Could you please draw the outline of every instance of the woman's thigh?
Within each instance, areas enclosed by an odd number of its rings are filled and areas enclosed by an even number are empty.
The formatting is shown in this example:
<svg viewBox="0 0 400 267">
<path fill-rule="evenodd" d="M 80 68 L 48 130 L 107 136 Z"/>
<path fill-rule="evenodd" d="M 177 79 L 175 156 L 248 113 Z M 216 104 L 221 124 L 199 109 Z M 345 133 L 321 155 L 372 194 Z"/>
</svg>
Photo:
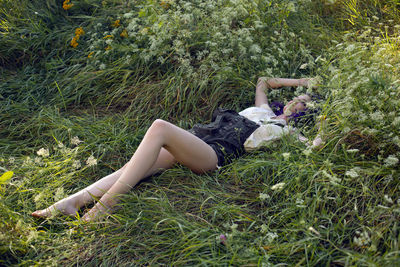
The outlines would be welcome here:
<svg viewBox="0 0 400 267">
<path fill-rule="evenodd" d="M 161 120 L 156 120 L 152 126 L 153 129 L 161 134 L 164 141 L 163 147 L 180 163 L 188 167 L 194 172 L 201 173 L 212 170 L 215 170 L 218 162 L 217 156 L 212 147 L 199 138 L 185 130 L 168 122 Z"/>
</svg>

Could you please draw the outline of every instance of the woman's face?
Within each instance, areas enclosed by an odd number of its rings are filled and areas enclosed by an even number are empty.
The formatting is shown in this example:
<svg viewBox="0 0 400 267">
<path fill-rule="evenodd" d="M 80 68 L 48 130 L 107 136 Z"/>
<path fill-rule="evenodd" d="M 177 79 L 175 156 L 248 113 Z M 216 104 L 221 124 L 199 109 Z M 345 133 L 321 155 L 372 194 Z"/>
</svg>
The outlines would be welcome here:
<svg viewBox="0 0 400 267">
<path fill-rule="evenodd" d="M 300 112 L 305 110 L 306 108 L 306 103 L 311 101 L 311 100 L 310 96 L 306 95 L 301 95 L 299 96 L 294 98 L 286 104 L 283 110 L 284 115 L 289 116 L 294 113 Z"/>
</svg>

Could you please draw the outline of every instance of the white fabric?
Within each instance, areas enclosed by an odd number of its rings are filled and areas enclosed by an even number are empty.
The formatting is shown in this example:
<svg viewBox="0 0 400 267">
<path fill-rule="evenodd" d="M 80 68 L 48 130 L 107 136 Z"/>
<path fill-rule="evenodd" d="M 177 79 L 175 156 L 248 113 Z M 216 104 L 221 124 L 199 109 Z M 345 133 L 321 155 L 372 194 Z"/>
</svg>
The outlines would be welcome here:
<svg viewBox="0 0 400 267">
<path fill-rule="evenodd" d="M 255 122 L 260 125 L 247 139 L 244 144 L 245 151 L 249 151 L 261 148 L 262 147 L 267 146 L 272 142 L 279 139 L 284 135 L 289 134 L 289 127 L 284 119 L 272 119 L 277 116 L 270 108 L 268 105 L 264 104 L 259 107 L 251 107 L 239 112 L 239 114 Z M 273 123 L 278 123 L 285 126 L 283 127 L 275 124 Z"/>
</svg>

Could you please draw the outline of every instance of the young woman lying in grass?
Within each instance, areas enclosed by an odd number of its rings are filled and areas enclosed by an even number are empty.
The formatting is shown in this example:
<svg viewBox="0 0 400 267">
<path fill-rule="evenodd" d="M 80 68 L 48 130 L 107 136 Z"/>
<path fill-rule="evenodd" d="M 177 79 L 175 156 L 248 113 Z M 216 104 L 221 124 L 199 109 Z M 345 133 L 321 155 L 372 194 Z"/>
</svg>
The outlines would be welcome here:
<svg viewBox="0 0 400 267">
<path fill-rule="evenodd" d="M 31 216 L 40 217 L 49 217 L 58 212 L 67 215 L 74 216 L 81 207 L 98 199 L 100 200 L 81 219 L 85 221 L 91 221 L 112 210 L 118 202 L 118 196 L 127 193 L 143 178 L 150 176 L 163 169 L 171 168 L 177 162 L 186 166 L 196 173 L 203 173 L 212 171 L 238 157 L 245 152 L 261 147 L 264 143 L 278 139 L 285 134 L 297 134 L 288 127 L 288 122 L 303 112 L 307 110 L 306 104 L 312 100 L 309 95 L 301 95 L 288 102 L 283 108 L 283 113 L 277 116 L 269 105 L 265 90 L 287 86 L 308 86 L 310 79 L 259 78 L 256 88 L 255 107 L 248 108 L 239 113 L 228 110 L 218 109 L 214 114 L 213 123 L 206 125 L 196 125 L 191 130 L 187 131 L 163 120 L 155 120 L 147 132 L 130 161 L 117 171 L 103 178 L 73 195 L 61 200 L 46 209 L 33 212 Z M 322 142 L 321 138 L 316 138 L 311 146 L 320 146 Z M 299 135 L 301 141 L 307 142 L 307 139 Z"/>
</svg>

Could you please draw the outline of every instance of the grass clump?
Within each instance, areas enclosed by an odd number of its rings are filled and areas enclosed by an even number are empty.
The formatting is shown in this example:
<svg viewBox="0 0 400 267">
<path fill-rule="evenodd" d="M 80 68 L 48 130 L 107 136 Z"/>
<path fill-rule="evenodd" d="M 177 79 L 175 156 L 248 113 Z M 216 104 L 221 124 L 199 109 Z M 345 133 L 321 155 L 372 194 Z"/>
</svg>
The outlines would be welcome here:
<svg viewBox="0 0 400 267">
<path fill-rule="evenodd" d="M 201 1 L 38 1 L 0 1 L 1 18 L 0 61 L 0 174 L 13 171 L 11 179 L 0 179 L 0 265 L 252 265 L 263 266 L 278 265 L 394 266 L 399 264 L 398 222 L 400 205 L 397 193 L 399 189 L 399 66 L 396 1 L 386 1 Z M 86 225 L 75 218 L 54 217 L 46 220 L 34 220 L 29 214 L 81 189 L 123 165 L 134 152 L 151 121 L 159 116 L 187 129 L 201 118 L 207 118 L 215 107 L 221 105 L 239 110 L 252 104 L 254 97 L 254 82 L 258 76 L 304 77 L 312 75 L 320 76 L 320 87 L 315 90 L 327 100 L 321 104 L 321 132 L 326 142 L 321 150 L 312 151 L 296 140 L 288 137 L 262 151 L 254 152 L 215 172 L 200 176 L 179 165 L 144 181 L 122 199 L 118 211 L 105 221 Z M 309 88 L 285 89 L 268 92 L 270 99 L 286 100 L 294 94 L 308 92 Z M 314 128 L 302 130 L 307 137 L 313 138 L 318 130 Z"/>
</svg>

